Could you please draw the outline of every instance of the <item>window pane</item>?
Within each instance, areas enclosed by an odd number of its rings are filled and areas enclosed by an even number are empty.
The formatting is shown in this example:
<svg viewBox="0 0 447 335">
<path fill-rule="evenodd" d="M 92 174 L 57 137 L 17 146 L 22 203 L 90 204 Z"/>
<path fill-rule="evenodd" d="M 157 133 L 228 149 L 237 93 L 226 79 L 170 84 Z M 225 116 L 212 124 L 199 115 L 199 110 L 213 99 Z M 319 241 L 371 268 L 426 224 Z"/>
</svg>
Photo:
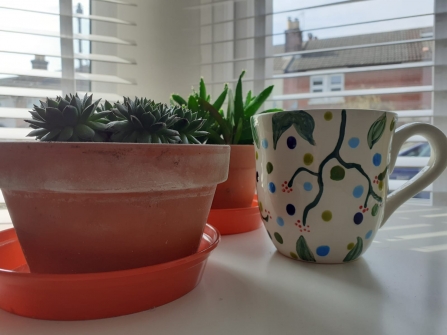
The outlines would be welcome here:
<svg viewBox="0 0 447 335">
<path fill-rule="evenodd" d="M 336 76 L 331 76 L 331 81 L 330 81 L 332 85 L 337 84 L 341 84 L 342 82 L 342 77 L 338 75 Z"/>
</svg>

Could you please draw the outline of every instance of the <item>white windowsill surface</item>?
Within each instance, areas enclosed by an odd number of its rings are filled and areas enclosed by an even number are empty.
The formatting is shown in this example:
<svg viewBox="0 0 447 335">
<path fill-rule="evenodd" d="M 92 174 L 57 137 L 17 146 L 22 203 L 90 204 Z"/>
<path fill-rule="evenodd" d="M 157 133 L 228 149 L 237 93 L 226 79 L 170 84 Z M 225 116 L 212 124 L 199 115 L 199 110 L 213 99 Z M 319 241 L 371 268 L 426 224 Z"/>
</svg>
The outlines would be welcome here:
<svg viewBox="0 0 447 335">
<path fill-rule="evenodd" d="M 52 322 L 23 318 L 0 310 L 0 333 L 9 335 L 22 334 L 65 334 L 195 334 L 246 334 L 329 334 L 333 335 L 342 334 L 403 334 L 407 335 L 434 334 L 447 334 L 447 225 L 447 207 L 435 207 L 419 205 L 413 201 L 401 207 L 378 233 L 373 244 L 363 257 L 353 263 L 341 265 L 325 265 L 307 264 L 284 257 L 277 252 L 263 228 L 244 234 L 224 236 L 220 244 L 210 257 L 201 282 L 192 292 L 173 302 L 152 310 L 122 317 L 82 322 Z M 9 215 L 4 208 L 0 212 L 0 230 L 11 227 Z"/>
</svg>

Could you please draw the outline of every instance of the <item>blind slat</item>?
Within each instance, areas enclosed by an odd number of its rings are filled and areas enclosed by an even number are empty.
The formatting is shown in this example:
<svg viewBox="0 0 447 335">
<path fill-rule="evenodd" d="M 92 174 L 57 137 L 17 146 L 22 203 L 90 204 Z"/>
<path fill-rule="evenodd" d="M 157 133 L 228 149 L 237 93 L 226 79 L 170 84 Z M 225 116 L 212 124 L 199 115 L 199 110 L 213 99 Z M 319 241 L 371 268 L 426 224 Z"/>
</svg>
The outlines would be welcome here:
<svg viewBox="0 0 447 335">
<path fill-rule="evenodd" d="M 314 99 L 336 97 L 365 96 L 363 95 L 375 95 L 398 94 L 412 93 L 433 92 L 433 86 L 428 85 L 426 86 L 396 87 L 386 88 L 367 89 L 351 90 L 336 91 L 330 92 L 306 93 L 279 95 L 274 96 L 267 101 L 303 100 L 304 99 Z"/>
<path fill-rule="evenodd" d="M 95 0 L 93 1 L 101 2 L 105 2 L 115 4 L 130 6 L 135 6 L 136 8 L 137 4 L 119 0 Z"/>
<path fill-rule="evenodd" d="M 26 136 L 30 131 L 30 128 L 14 128 L 0 127 L 0 140 L 19 140 L 30 141 L 34 141 L 34 139 Z"/>
<path fill-rule="evenodd" d="M 22 51 L 11 49 L 7 49 L 4 45 L 0 45 L 0 52 L 30 55 L 40 55 L 49 57 L 53 57 L 69 59 L 80 59 L 96 61 L 125 64 L 129 64 L 131 65 L 136 64 L 135 60 L 118 57 L 113 55 L 91 54 L 76 54 L 72 57 L 65 55 L 62 56 L 60 53 L 54 53 L 46 51 L 44 52 L 38 50 L 34 51 Z"/>
<path fill-rule="evenodd" d="M 30 116 L 29 109 L 25 108 L 14 108 L 0 107 L 0 118 L 10 118 L 25 119 L 30 118 Z"/>
<path fill-rule="evenodd" d="M 30 88 L 12 87 L 8 87 L 0 87 L 0 95 L 7 96 L 15 96 L 32 97 L 41 98 L 61 96 L 62 92 L 61 90 L 43 89 Z M 117 101 L 123 98 L 119 95 L 111 93 L 93 92 L 95 99 L 99 99 L 100 98 L 111 101 Z M 78 94 L 83 95 L 89 92 L 78 92 Z"/>
<path fill-rule="evenodd" d="M 39 14 L 53 15 L 60 16 L 66 16 L 76 18 L 86 19 L 90 20 L 107 22 L 112 23 L 127 25 L 136 25 L 134 22 L 126 21 L 115 18 L 108 17 L 95 15 L 91 15 L 79 14 L 75 13 L 68 15 L 60 13 L 32 10 L 31 9 L 17 8 L 17 7 L 1 5 L 0 9 L 14 10 L 19 11 L 32 13 Z"/>
<path fill-rule="evenodd" d="M 393 191 L 404 185 L 409 180 L 396 180 L 390 179 L 388 183 L 390 192 L 391 191 Z M 430 185 L 423 189 L 422 192 L 431 192 L 433 191 L 433 187 L 431 183 Z"/>
<path fill-rule="evenodd" d="M 267 80 L 275 80 L 291 78 L 302 77 L 307 77 L 319 75 L 325 75 L 347 73 L 367 72 L 374 71 L 392 70 L 396 69 L 417 68 L 430 67 L 434 65 L 434 63 L 430 61 L 431 62 L 421 62 L 407 63 L 384 65 L 369 66 L 349 68 L 347 67 L 343 68 L 339 68 L 319 70 L 312 70 L 301 72 L 296 72 L 274 75 L 271 77 L 267 77 L 263 79 Z M 233 79 L 222 81 L 211 81 L 206 84 L 212 85 L 238 82 L 238 78 L 233 78 Z M 258 79 L 252 78 L 244 78 L 245 83 L 246 82 L 254 81 Z"/>
<path fill-rule="evenodd" d="M 333 3 L 329 3 L 313 6 L 304 7 L 300 8 L 293 9 L 274 12 L 270 12 L 247 17 L 239 18 L 233 20 L 221 21 L 209 24 L 200 25 L 200 27 L 211 26 L 222 23 L 228 23 L 241 20 L 252 19 L 260 17 L 270 16 L 280 14 L 289 13 L 297 11 L 313 9 L 349 4 L 359 2 L 372 1 L 370 0 L 345 0 L 339 2 Z M 203 9 L 202 5 L 195 6 L 185 7 L 186 10 L 195 9 Z M 218 2 L 213 4 L 219 4 Z M 203 5 L 208 5 L 207 3 Z"/>
<path fill-rule="evenodd" d="M 116 76 L 110 75 L 105 75 L 86 73 L 80 73 L 75 73 L 75 78 L 63 78 L 66 79 L 71 79 L 88 81 L 101 82 L 107 82 L 119 84 L 124 84 L 131 85 L 135 84 L 135 80 L 127 80 Z M 62 73 L 58 72 L 43 70 L 23 70 L 0 68 L 0 74 L 16 75 L 21 76 L 39 77 L 48 78 L 62 79 Z"/>
<path fill-rule="evenodd" d="M 58 32 L 47 31 L 43 31 L 32 29 L 5 27 L 0 27 L 0 31 L 23 34 L 60 38 L 71 39 L 85 40 L 95 42 L 99 42 L 116 44 L 129 45 L 137 45 L 134 41 L 120 39 L 115 37 L 109 36 L 98 35 L 88 34 L 73 34 L 72 36 L 68 35 L 61 34 Z"/>
<path fill-rule="evenodd" d="M 339 25 L 318 27 L 314 28 L 308 28 L 300 29 L 302 32 L 323 30 L 330 29 L 347 27 L 352 26 L 356 26 L 366 24 L 385 22 L 389 21 L 393 21 L 405 19 L 428 16 L 433 16 L 435 13 L 425 13 L 427 14 L 422 14 L 407 16 L 405 16 L 376 20 L 359 22 Z M 285 32 L 273 34 L 256 35 L 248 37 L 229 39 L 227 40 L 215 41 L 203 43 L 197 44 L 201 46 L 208 45 L 212 45 L 233 42 L 247 40 L 251 40 L 257 38 L 262 38 L 279 36 L 283 36 Z"/>
</svg>

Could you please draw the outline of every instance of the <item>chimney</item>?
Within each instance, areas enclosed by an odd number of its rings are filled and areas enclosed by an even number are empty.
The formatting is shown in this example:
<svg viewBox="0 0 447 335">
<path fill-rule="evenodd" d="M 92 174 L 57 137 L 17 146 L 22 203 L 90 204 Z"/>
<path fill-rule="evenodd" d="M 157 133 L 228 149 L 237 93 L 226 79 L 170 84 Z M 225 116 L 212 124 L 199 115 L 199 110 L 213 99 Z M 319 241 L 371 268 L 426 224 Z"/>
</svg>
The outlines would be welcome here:
<svg viewBox="0 0 447 335">
<path fill-rule="evenodd" d="M 296 17 L 293 21 L 289 16 L 288 21 L 287 28 L 288 28 L 285 32 L 285 41 L 286 39 L 285 48 L 285 52 L 289 52 L 298 51 L 302 50 L 302 33 L 300 29 L 300 26 L 299 21 Z"/>
<path fill-rule="evenodd" d="M 43 55 L 35 55 L 35 59 L 33 60 L 31 60 L 32 65 L 32 69 L 48 70 L 47 69 L 48 65 L 48 61 L 45 60 L 45 56 Z"/>
</svg>

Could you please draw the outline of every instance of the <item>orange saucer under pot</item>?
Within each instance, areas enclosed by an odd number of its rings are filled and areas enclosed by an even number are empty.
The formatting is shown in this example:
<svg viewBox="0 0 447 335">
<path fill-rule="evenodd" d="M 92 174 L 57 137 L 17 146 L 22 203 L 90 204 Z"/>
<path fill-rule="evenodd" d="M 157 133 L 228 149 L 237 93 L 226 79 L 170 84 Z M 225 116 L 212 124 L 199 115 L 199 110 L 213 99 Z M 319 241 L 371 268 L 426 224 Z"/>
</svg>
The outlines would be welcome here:
<svg viewBox="0 0 447 335">
<path fill-rule="evenodd" d="M 257 196 L 255 195 L 251 206 L 243 208 L 221 209 L 211 209 L 207 222 L 217 229 L 222 235 L 227 235 L 243 233 L 255 230 L 259 228 L 263 225 L 258 206 Z"/>
<path fill-rule="evenodd" d="M 220 233 L 210 225 L 206 225 L 198 251 L 190 256 L 166 263 L 127 270 L 97 273 L 79 274 L 49 274 L 29 273 L 28 267 L 14 229 L 0 232 L 0 308 L 15 314 L 33 318 L 51 320 L 85 320 L 112 317 L 134 313 L 150 309 L 170 302 L 186 294 L 199 284 L 210 252 L 215 249 L 220 240 Z"/>
</svg>

